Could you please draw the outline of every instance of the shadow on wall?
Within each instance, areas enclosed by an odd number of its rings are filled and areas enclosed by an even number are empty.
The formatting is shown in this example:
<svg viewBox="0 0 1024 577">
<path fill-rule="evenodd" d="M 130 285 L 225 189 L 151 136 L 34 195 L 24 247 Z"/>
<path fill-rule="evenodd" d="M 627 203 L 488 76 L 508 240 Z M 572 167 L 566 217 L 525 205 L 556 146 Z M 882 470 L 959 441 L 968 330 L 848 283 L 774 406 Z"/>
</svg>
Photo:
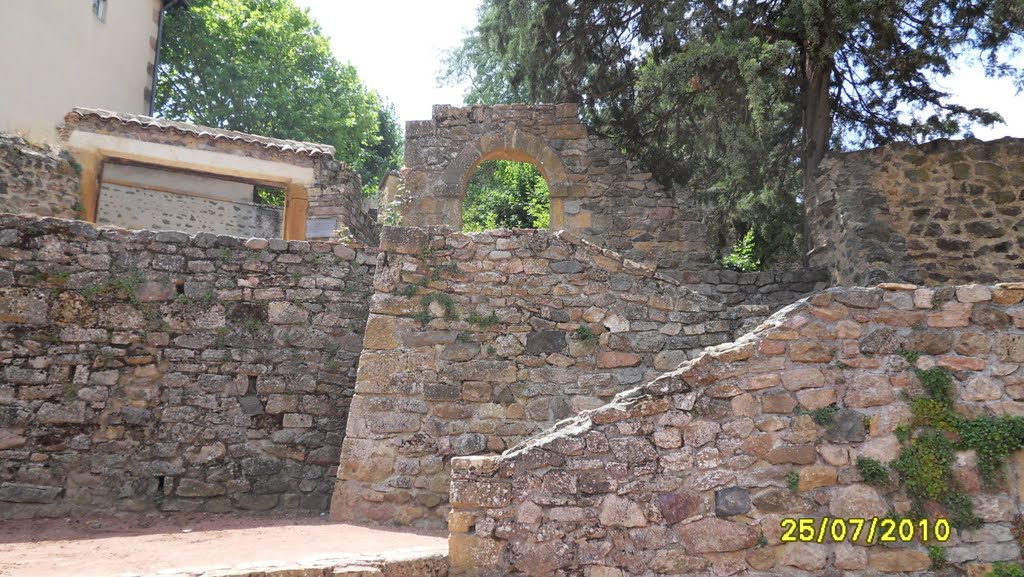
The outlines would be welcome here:
<svg viewBox="0 0 1024 577">
<path fill-rule="evenodd" d="M 328 510 L 362 343 L 376 254 L 332 243 L 235 238 L 219 235 L 98 228 L 85 222 L 0 214 L 0 519 L 171 511 L 300 513 L 314 515 Z"/>
<path fill-rule="evenodd" d="M 452 460 L 450 561 L 452 575 L 541 575 L 582 572 L 613 576 L 687 572 L 829 575 L 842 570 L 853 576 L 906 572 L 925 575 L 941 563 L 977 575 L 994 561 L 1021 559 L 1016 527 L 1024 500 L 1020 483 L 1024 476 L 1022 421 L 1024 406 L 1024 282 L 992 287 L 973 285 L 932 289 L 904 285 L 826 290 L 782 310 L 754 332 L 730 344 L 710 348 L 697 359 L 638 388 L 618 395 L 613 402 L 568 420 L 497 457 L 460 457 Z M 876 518 L 928 518 L 930 541 L 886 546 Z M 908 541 L 924 527 L 891 521 L 895 542 Z M 801 537 L 786 519 L 809 519 L 815 538 Z M 815 542 L 825 518 L 832 520 L 822 544 Z M 867 520 L 854 546 L 854 523 Z"/>
<path fill-rule="evenodd" d="M 466 234 L 440 228 L 385 228 L 376 276 L 357 382 L 332 508 L 333 519 L 443 528 L 447 519 L 449 482 L 448 461 L 455 456 L 501 451 L 561 420 L 609 401 L 616 393 L 651 379 L 695 356 L 707 346 L 726 342 L 770 313 L 768 306 L 726 306 L 682 286 L 674 280 L 563 231 L 503 230 Z"/>
</svg>

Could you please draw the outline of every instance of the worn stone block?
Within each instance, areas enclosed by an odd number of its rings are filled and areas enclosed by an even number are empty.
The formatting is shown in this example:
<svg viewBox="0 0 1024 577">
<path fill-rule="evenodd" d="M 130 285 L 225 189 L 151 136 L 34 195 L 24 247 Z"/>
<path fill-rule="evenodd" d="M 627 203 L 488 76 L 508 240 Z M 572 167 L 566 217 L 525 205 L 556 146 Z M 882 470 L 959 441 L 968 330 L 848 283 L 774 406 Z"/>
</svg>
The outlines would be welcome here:
<svg viewBox="0 0 1024 577">
<path fill-rule="evenodd" d="M 755 528 L 743 523 L 724 520 L 712 517 L 703 519 L 689 524 L 678 526 L 676 532 L 682 549 L 691 554 L 736 551 L 751 547 L 757 542 L 759 533 Z"/>
</svg>

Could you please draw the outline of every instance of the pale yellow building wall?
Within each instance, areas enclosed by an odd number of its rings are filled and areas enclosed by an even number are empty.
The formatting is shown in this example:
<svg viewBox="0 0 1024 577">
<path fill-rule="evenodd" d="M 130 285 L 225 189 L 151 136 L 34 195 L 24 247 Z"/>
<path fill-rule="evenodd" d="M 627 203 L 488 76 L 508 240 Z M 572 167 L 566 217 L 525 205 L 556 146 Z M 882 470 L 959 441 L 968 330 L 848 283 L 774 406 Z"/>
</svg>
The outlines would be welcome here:
<svg viewBox="0 0 1024 577">
<path fill-rule="evenodd" d="M 0 78 L 4 87 L 0 92 L 0 132 L 20 134 L 31 140 L 57 143 L 56 127 L 74 106 L 101 108 L 145 115 L 150 107 L 145 95 L 153 80 L 146 66 L 154 62 L 160 0 L 107 0 L 105 21 L 100 21 L 93 13 L 92 0 L 0 0 Z"/>
</svg>

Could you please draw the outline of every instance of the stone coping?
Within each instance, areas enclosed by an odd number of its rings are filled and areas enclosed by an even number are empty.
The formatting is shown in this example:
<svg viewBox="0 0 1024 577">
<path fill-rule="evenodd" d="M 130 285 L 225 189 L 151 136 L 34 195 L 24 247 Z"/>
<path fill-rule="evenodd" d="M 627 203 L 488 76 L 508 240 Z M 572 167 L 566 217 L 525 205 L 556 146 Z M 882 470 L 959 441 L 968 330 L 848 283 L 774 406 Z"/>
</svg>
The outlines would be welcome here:
<svg viewBox="0 0 1024 577">
<path fill-rule="evenodd" d="M 382 229 L 380 251 L 402 254 L 419 255 L 424 248 L 429 247 L 435 249 L 442 248 L 434 245 L 434 238 L 442 237 L 447 244 L 459 243 L 456 239 L 463 236 L 471 239 L 488 236 L 498 238 L 528 234 L 548 235 L 575 248 L 579 249 L 592 256 L 596 255 L 617 262 L 622 272 L 636 276 L 654 279 L 675 287 L 681 286 L 681 282 L 657 272 L 654 267 L 631 260 L 614 251 L 603 248 L 575 234 L 564 230 L 534 229 L 497 229 L 480 232 L 468 232 L 455 231 L 450 227 L 441 225 L 422 227 L 391 227 L 387 226 Z"/>
<path fill-rule="evenodd" d="M 0 211 L 0 226 L 10 227 L 12 221 L 17 222 L 13 226 L 23 230 L 30 230 L 32 235 L 37 236 L 45 234 L 68 234 L 83 240 L 117 240 L 127 242 L 162 242 L 203 247 L 231 247 L 242 246 L 251 250 L 268 250 L 276 252 L 331 252 L 346 260 L 357 260 L 361 264 L 375 264 L 378 248 L 357 242 L 345 243 L 322 240 L 294 240 L 251 238 L 204 232 L 191 234 L 179 231 L 163 230 L 133 230 L 107 224 L 97 224 L 85 221 L 11 213 Z"/>
<path fill-rule="evenodd" d="M 756 350 L 760 341 L 773 331 L 785 329 L 793 316 L 800 311 L 812 308 L 811 300 L 818 294 L 854 294 L 865 299 L 877 296 L 880 302 L 884 292 L 915 292 L 921 290 L 934 294 L 934 288 L 905 283 L 886 282 L 872 287 L 834 287 L 815 293 L 777 311 L 754 330 L 732 342 L 709 347 L 697 357 L 643 385 L 618 393 L 611 402 L 601 407 L 586 411 L 557 423 L 551 428 L 528 439 L 498 455 L 457 457 L 451 461 L 453 477 L 463 474 L 488 474 L 498 470 L 499 464 L 527 455 L 533 451 L 564 441 L 566 437 L 584 433 L 596 425 L 610 424 L 630 418 L 665 411 L 664 401 L 659 400 L 672 395 L 687 394 L 696 395 L 695 390 L 716 380 L 715 366 L 738 362 L 750 358 Z M 992 284 L 991 288 L 1014 291 L 1024 290 L 1024 282 L 1003 282 Z M 961 290 L 969 294 L 976 290 L 989 291 L 990 285 L 971 285 L 952 287 L 957 293 Z"/>
</svg>

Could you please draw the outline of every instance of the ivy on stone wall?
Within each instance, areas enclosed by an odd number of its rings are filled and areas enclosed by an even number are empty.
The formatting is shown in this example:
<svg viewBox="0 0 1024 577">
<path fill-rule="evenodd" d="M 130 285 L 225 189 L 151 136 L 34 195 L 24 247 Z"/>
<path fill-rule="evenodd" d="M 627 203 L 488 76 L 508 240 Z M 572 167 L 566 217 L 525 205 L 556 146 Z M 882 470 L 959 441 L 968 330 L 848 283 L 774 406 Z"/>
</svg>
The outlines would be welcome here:
<svg viewBox="0 0 1024 577">
<path fill-rule="evenodd" d="M 925 518 L 925 503 L 934 502 L 942 505 L 953 526 L 962 529 L 978 528 L 982 522 L 973 512 L 970 498 L 954 474 L 953 466 L 957 452 L 973 450 L 977 457 L 977 469 L 986 486 L 992 488 L 1001 483 L 1003 466 L 1011 453 L 1024 447 L 1024 418 L 1012 416 L 986 416 L 970 418 L 958 414 L 954 402 L 956 395 L 950 372 L 940 367 L 915 370 L 915 375 L 926 391 L 926 396 L 911 400 L 912 423 L 896 431 L 902 445 L 900 455 L 888 465 L 898 474 L 899 485 L 912 501 L 911 517 Z M 858 459 L 857 467 L 865 481 L 874 484 L 889 476 L 887 472 L 877 461 Z M 903 358 L 916 360 L 920 354 L 913 351 L 900 351 Z"/>
</svg>

